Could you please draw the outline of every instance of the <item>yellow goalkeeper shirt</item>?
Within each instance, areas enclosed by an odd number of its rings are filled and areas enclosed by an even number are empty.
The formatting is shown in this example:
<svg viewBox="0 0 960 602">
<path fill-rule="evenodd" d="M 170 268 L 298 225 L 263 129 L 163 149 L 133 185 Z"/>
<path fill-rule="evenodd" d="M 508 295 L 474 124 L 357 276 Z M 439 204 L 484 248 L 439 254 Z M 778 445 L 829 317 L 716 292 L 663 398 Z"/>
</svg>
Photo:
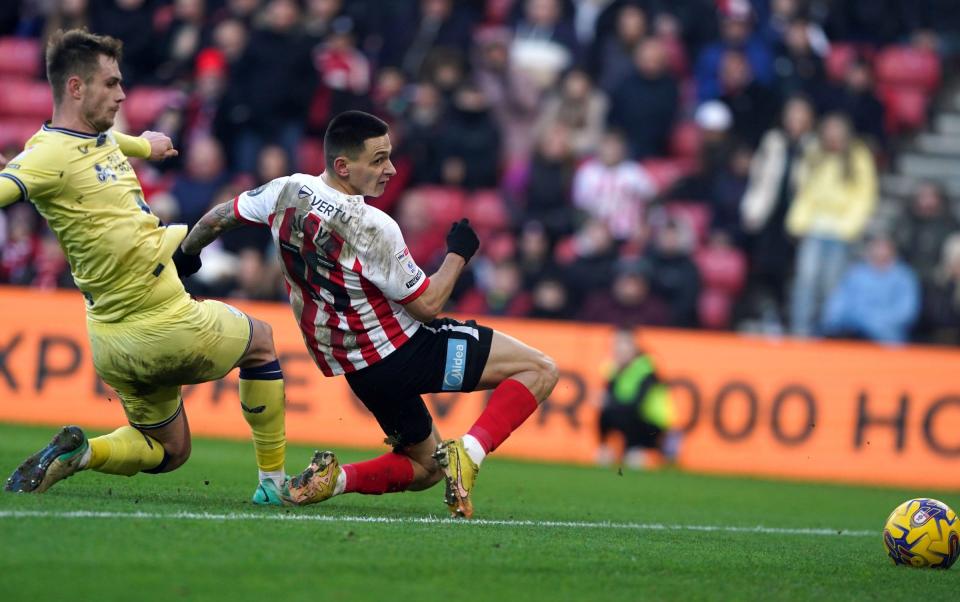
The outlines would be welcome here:
<svg viewBox="0 0 960 602">
<path fill-rule="evenodd" d="M 32 201 L 57 237 L 68 259 L 75 283 L 85 297 L 88 317 L 99 322 L 116 322 L 135 312 L 160 304 L 184 291 L 169 258 L 186 234 L 186 226 L 162 227 L 144 201 L 141 186 L 126 156 L 146 158 L 151 153 L 148 140 L 110 131 L 92 135 L 44 124 L 0 174 L 0 208 L 21 199 Z"/>
</svg>

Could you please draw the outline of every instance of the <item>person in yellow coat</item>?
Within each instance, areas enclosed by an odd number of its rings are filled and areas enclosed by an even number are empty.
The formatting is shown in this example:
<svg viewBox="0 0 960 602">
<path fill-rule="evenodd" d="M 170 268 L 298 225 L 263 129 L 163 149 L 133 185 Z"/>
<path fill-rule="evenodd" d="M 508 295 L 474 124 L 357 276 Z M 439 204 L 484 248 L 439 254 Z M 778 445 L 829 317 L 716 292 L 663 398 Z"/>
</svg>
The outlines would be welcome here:
<svg viewBox="0 0 960 602">
<path fill-rule="evenodd" d="M 860 239 L 874 210 L 877 194 L 877 177 L 874 157 L 866 145 L 854 137 L 849 119 L 841 114 L 831 114 L 822 119 L 818 142 L 808 150 L 801 166 L 798 189 L 786 218 L 787 231 L 799 241 L 791 306 L 791 332 L 798 336 L 816 336 L 819 314 L 824 301 L 839 281 L 847 264 L 852 244 Z"/>
</svg>

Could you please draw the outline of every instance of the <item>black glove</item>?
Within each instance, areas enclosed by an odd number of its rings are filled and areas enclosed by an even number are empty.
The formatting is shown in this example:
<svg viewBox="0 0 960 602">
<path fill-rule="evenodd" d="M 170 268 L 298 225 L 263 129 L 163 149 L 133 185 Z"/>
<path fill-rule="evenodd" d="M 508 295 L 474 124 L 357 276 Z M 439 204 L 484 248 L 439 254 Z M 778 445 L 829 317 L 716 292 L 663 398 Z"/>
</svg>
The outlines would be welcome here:
<svg viewBox="0 0 960 602">
<path fill-rule="evenodd" d="M 186 254 L 179 246 L 173 255 L 172 259 L 178 274 L 181 279 L 186 278 L 196 273 L 200 268 L 202 264 L 199 254 L 195 255 Z"/>
<path fill-rule="evenodd" d="M 457 254 L 464 258 L 467 263 L 470 260 L 477 250 L 480 244 L 477 235 L 470 225 L 468 219 L 465 218 L 453 224 L 446 238 L 448 252 Z"/>
</svg>

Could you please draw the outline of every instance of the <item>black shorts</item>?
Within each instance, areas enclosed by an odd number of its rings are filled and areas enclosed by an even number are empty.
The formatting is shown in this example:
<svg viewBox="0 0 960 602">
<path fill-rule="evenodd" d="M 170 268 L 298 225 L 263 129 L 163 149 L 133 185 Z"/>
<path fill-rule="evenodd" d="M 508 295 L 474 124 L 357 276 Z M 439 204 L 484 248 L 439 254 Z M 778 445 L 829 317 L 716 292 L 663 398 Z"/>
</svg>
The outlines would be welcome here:
<svg viewBox="0 0 960 602">
<path fill-rule="evenodd" d="M 461 322 L 445 317 L 424 325 L 401 347 L 377 363 L 346 375 L 350 387 L 363 404 L 373 413 L 390 443 L 399 448 L 418 443 L 428 438 L 432 430 L 432 419 L 421 397 L 425 393 L 473 391 L 479 382 L 490 352 L 493 330 L 473 321 Z"/>
<path fill-rule="evenodd" d="M 599 429 L 602 440 L 612 431 L 618 431 L 623 434 L 627 448 L 638 448 L 655 449 L 659 447 L 661 436 L 663 431 L 658 427 L 644 421 L 639 417 L 637 407 L 633 405 L 612 405 L 604 407 L 601 411 L 599 421 Z"/>
</svg>

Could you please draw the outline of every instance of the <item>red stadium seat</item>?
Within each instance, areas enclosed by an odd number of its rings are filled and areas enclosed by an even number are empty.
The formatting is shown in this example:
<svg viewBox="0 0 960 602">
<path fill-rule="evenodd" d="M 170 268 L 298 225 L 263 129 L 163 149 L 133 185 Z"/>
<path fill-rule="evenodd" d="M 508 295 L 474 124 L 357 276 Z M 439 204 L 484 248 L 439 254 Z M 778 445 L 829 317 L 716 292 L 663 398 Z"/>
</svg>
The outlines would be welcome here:
<svg viewBox="0 0 960 602">
<path fill-rule="evenodd" d="M 885 86 L 877 90 L 885 108 L 885 128 L 888 133 L 896 134 L 918 130 L 923 127 L 927 120 L 927 111 L 930 100 L 928 93 L 917 87 Z"/>
<path fill-rule="evenodd" d="M 704 244 L 709 233 L 712 213 L 709 207 L 702 203 L 690 201 L 671 201 L 664 206 L 666 213 L 669 217 L 685 223 L 695 233 L 697 240 L 697 246 Z"/>
<path fill-rule="evenodd" d="M 460 220 L 464 215 L 465 195 L 459 188 L 436 186 L 424 186 L 408 191 L 422 196 L 428 206 L 432 222 L 439 228 L 448 229 L 451 223 Z"/>
<path fill-rule="evenodd" d="M 27 79 L 36 79 L 42 75 L 42 51 L 40 41 L 34 38 L 2 37 L 0 41 L 0 76 L 14 76 Z"/>
<path fill-rule="evenodd" d="M 473 193 L 466 203 L 466 215 L 475 229 L 481 232 L 491 233 L 509 228 L 511 220 L 504 201 L 497 190 L 482 190 Z"/>
<path fill-rule="evenodd" d="M 52 95 L 48 84 L 40 81 L 13 79 L 2 79 L 0 83 L 0 116 L 7 117 L 19 117 L 35 119 L 37 129 L 42 122 L 51 118 L 53 107 Z"/>
<path fill-rule="evenodd" d="M 302 173 L 313 174 L 320 174 L 324 169 L 325 162 L 324 158 L 322 140 L 315 138 L 307 137 L 302 140 L 298 148 L 297 165 L 297 170 Z"/>
<path fill-rule="evenodd" d="M 735 297 L 743 288 L 747 273 L 747 262 L 743 253 L 736 248 L 708 247 L 697 252 L 694 257 L 695 262 L 701 275 L 702 282 L 705 288 L 719 291 Z"/>
<path fill-rule="evenodd" d="M 698 300 L 698 316 L 702 327 L 713 329 L 723 329 L 729 327 L 733 304 L 733 298 L 726 293 L 713 289 L 707 289 L 702 291 Z"/>
<path fill-rule="evenodd" d="M 684 159 L 675 159 L 654 158 L 641 161 L 640 164 L 647 172 L 654 182 L 659 193 L 667 190 L 671 187 L 681 178 L 690 172 L 691 168 L 691 161 Z"/>
<path fill-rule="evenodd" d="M 878 54 L 875 61 L 875 67 L 878 84 L 882 86 L 911 86 L 920 88 L 931 94 L 939 86 L 941 78 L 941 67 L 939 59 L 935 53 L 931 51 L 907 46 L 892 46 L 883 49 Z"/>
<path fill-rule="evenodd" d="M 127 122 L 129 132 L 137 134 L 149 128 L 164 110 L 183 101 L 184 97 L 183 93 L 176 89 L 157 87 L 144 87 L 135 88 L 129 92 L 122 106 L 123 112 Z"/>
<path fill-rule="evenodd" d="M 14 149 L 18 151 L 22 149 L 27 140 L 40 129 L 41 124 L 36 120 L 32 118 L 2 118 L 0 121 L 0 151 Z M 6 158 L 10 159 L 9 154 Z"/>
<path fill-rule="evenodd" d="M 850 65 L 856 60 L 858 53 L 856 45 L 848 43 L 832 43 L 828 54 L 825 61 L 825 67 L 828 78 L 835 82 L 843 81 Z"/>
<path fill-rule="evenodd" d="M 702 132 L 695 122 L 691 121 L 684 121 L 676 125 L 671 135 L 670 146 L 671 155 L 675 157 L 687 159 L 697 159 L 700 153 L 702 144 Z"/>
</svg>

